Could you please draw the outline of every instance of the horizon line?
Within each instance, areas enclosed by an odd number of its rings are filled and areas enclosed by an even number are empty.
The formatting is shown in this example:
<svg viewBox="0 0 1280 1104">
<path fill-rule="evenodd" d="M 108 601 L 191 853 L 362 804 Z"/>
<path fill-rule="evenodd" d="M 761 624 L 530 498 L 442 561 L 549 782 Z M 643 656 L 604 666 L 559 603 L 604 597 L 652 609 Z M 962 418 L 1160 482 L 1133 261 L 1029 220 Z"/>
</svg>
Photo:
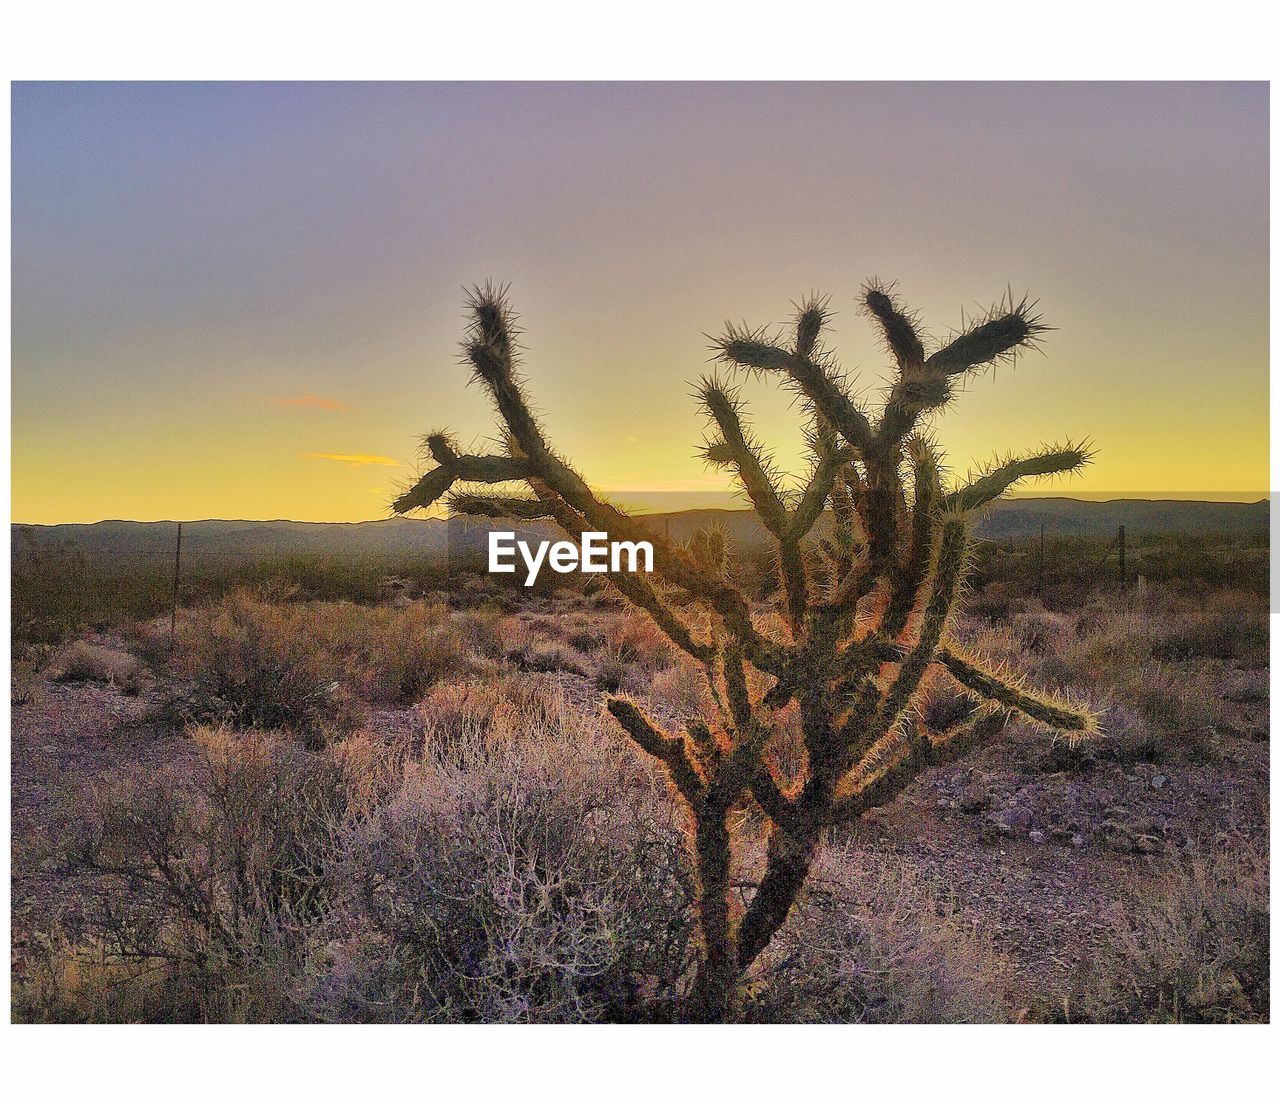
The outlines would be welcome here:
<svg viewBox="0 0 1280 1104">
<path fill-rule="evenodd" d="M 1216 492 L 1165 492 L 1130 493 L 1086 492 L 1082 495 L 1049 494 L 1045 495 L 1021 494 L 998 499 L 996 503 L 1047 501 L 1065 501 L 1100 505 L 1117 502 L 1177 503 L 1215 505 L 1250 505 L 1270 500 L 1271 492 L 1217 492 L 1217 497 L 1194 497 Z M 214 523 L 332 525 L 364 525 L 395 521 L 418 522 L 452 520 L 445 517 L 392 515 L 358 520 L 323 519 L 211 517 L 195 518 L 138 518 L 106 517 L 91 521 L 34 522 L 11 519 L 10 526 L 49 528 L 74 525 L 89 526 L 107 524 L 191 524 Z M 664 508 L 647 511 L 651 515 L 674 514 L 711 510 L 739 513 L 751 513 L 749 505 L 698 505 L 681 508 Z M 689 494 L 712 494 L 716 492 L 631 492 L 646 495 Z"/>
</svg>

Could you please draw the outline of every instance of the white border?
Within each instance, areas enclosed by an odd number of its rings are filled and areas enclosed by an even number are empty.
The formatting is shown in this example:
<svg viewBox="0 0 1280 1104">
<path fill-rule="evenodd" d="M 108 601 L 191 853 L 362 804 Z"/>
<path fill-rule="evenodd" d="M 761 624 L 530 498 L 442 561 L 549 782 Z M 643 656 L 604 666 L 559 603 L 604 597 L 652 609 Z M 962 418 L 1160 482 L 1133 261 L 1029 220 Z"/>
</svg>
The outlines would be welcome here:
<svg viewBox="0 0 1280 1104">
<path fill-rule="evenodd" d="M 7 11 L 6 74 L 13 80 L 316 79 L 557 80 L 1266 80 L 1275 67 L 1274 39 L 1260 4 L 1229 0 L 1196 7 L 1127 0 L 1078 0 L 1074 3 L 991 0 L 972 5 L 934 0 L 898 3 L 764 3 L 759 0 L 624 0 L 607 5 L 595 0 L 491 1 L 477 4 L 315 0 L 235 0 L 177 5 L 165 0 L 124 0 L 114 3 L 50 0 Z"/>
<path fill-rule="evenodd" d="M 379 3 L 52 3 L 6 12 L 5 72 L 10 79 L 1192 79 L 1267 80 L 1276 68 L 1275 39 L 1258 5 L 1224 1 L 1190 11 L 1152 3 L 936 3 L 852 5 L 731 3 L 489 3 L 445 6 Z M 14 1097 L 165 1099 L 355 1099 L 387 1095 L 481 1100 L 682 1099 L 706 1091 L 718 1099 L 794 1099 L 810 1092 L 964 1100 L 1209 1100 L 1257 1090 L 1276 1040 L 1270 1028 L 541 1028 L 83 1028 L 19 1027 L 0 1034 L 1 1061 Z M 10 925 L 6 880 L 3 931 Z M 8 541 L 3 584 L 8 598 Z M 1273 447 L 1273 487 L 1280 466 Z"/>
</svg>

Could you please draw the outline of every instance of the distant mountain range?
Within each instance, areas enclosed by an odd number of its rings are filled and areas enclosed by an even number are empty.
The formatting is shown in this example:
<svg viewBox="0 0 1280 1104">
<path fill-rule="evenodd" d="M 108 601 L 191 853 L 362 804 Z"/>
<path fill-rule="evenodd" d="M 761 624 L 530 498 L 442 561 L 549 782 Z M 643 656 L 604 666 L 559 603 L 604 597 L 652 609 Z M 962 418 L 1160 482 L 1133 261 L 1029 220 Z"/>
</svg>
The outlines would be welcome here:
<svg viewBox="0 0 1280 1104">
<path fill-rule="evenodd" d="M 183 555 L 194 560 L 257 560 L 304 554 L 318 554 L 342 558 L 428 556 L 484 550 L 489 529 L 510 529 L 509 525 L 465 520 L 397 518 L 359 523 L 316 523 L 285 521 L 199 521 L 183 523 Z M 1267 531 L 1269 518 L 1267 499 L 1252 503 L 1121 499 L 1097 502 L 1063 498 L 1024 498 L 996 502 L 981 517 L 976 529 L 981 537 L 1004 540 L 1038 536 L 1042 525 L 1049 536 L 1106 536 L 1124 524 L 1130 534 L 1186 532 L 1262 535 Z M 176 525 L 172 522 L 105 521 L 93 524 L 12 525 L 11 536 L 15 551 L 28 542 L 76 547 L 92 558 L 115 559 L 171 557 Z M 732 540 L 749 545 L 764 540 L 761 528 L 749 511 L 704 509 L 643 516 L 644 524 L 683 540 L 702 527 L 715 526 L 725 529 Z M 538 524 L 518 527 L 528 536 L 551 534 L 549 526 Z"/>
</svg>

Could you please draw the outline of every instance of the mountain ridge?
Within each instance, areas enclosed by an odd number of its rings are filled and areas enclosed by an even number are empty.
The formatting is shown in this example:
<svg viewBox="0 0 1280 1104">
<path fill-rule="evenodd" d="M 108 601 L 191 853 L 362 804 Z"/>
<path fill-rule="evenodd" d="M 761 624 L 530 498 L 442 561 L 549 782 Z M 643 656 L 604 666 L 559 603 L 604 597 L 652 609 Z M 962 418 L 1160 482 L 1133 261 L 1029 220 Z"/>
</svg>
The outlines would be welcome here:
<svg viewBox="0 0 1280 1104">
<path fill-rule="evenodd" d="M 515 528 L 530 534 L 551 535 L 548 523 L 515 526 L 485 519 L 391 518 L 354 522 L 308 522 L 279 519 L 267 521 L 212 519 L 183 522 L 183 553 L 195 557 L 237 558 L 308 554 L 388 556 L 483 550 L 488 530 Z M 1134 537 L 1149 533 L 1189 532 L 1262 535 L 1269 527 L 1269 500 L 1242 503 L 1167 499 L 1117 499 L 1097 501 L 1053 497 L 1008 499 L 995 502 L 981 514 L 976 529 L 981 538 L 1006 540 L 1038 536 L 1043 525 L 1048 536 L 1108 536 L 1122 523 Z M 115 520 L 51 525 L 12 523 L 11 546 L 59 544 L 78 548 L 89 556 L 120 558 L 172 556 L 176 522 Z M 748 544 L 762 542 L 764 533 L 750 510 L 697 508 L 692 510 L 640 515 L 642 523 L 682 540 L 706 524 L 723 527 L 732 539 Z"/>
</svg>

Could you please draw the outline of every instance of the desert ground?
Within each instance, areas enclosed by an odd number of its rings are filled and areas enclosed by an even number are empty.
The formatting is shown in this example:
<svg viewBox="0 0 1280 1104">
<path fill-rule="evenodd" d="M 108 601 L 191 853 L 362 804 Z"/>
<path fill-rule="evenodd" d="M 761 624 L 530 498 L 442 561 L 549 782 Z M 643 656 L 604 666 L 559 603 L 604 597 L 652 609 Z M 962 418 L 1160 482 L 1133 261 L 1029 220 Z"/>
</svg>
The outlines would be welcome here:
<svg viewBox="0 0 1280 1104">
<path fill-rule="evenodd" d="M 690 983 L 691 895 L 678 815 L 661 773 L 617 729 L 600 704 L 605 693 L 626 692 L 670 724 L 712 709 L 699 677 L 650 624 L 595 582 L 523 590 L 476 575 L 389 577 L 344 598 L 335 571 L 262 570 L 187 594 L 174 634 L 159 608 L 40 617 L 41 595 L 65 592 L 73 575 L 15 563 L 12 777 L 14 1018 L 27 1021 L 553 1022 L 673 1020 Z M 1139 549 L 1125 585 L 1091 566 L 1100 548 L 1076 548 L 1054 569 L 1020 548 L 986 547 L 954 634 L 988 658 L 1014 660 L 1039 686 L 1064 691 L 1103 711 L 1103 738 L 1075 743 L 1020 722 L 974 756 L 927 771 L 892 803 L 829 835 L 806 894 L 751 976 L 745 1018 L 773 1022 L 1253 1022 L 1269 1019 L 1268 648 L 1265 548 L 1169 537 Z M 965 705 L 939 681 L 924 708 L 941 723 Z M 786 718 L 770 751 L 781 771 L 802 749 Z M 754 890 L 750 860 L 740 878 L 744 900 Z"/>
</svg>

